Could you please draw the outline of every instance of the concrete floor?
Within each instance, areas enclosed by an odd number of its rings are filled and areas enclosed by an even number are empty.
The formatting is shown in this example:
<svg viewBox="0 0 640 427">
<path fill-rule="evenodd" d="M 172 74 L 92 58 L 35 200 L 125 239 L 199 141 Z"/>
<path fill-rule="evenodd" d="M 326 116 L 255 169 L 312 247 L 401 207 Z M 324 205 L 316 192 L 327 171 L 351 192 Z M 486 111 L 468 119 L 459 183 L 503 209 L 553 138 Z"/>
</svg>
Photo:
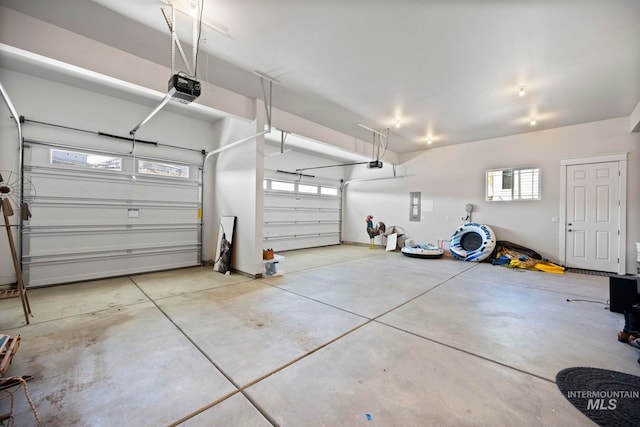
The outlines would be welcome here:
<svg viewBox="0 0 640 427">
<path fill-rule="evenodd" d="M 467 263 L 447 257 L 436 260 L 415 259 L 366 247 L 345 245 L 284 253 L 283 276 L 255 280 L 239 275 L 226 276 L 201 267 L 30 290 L 29 297 L 34 315 L 31 325 L 25 326 L 19 299 L 0 300 L 0 333 L 23 336 L 21 346 L 7 375 L 33 375 L 28 389 L 44 426 L 339 426 L 471 426 L 584 426 L 593 424 L 567 401 L 554 384 L 556 372 L 574 366 L 598 367 L 640 375 L 637 350 L 615 339 L 625 320 L 600 304 L 566 299 L 608 300 L 608 278 L 569 273 L 561 275 L 530 271 L 517 271 L 482 263 Z M 16 394 L 16 426 L 35 425 L 23 394 Z M 6 411 L 7 400 L 0 402 L 0 412 Z"/>
</svg>

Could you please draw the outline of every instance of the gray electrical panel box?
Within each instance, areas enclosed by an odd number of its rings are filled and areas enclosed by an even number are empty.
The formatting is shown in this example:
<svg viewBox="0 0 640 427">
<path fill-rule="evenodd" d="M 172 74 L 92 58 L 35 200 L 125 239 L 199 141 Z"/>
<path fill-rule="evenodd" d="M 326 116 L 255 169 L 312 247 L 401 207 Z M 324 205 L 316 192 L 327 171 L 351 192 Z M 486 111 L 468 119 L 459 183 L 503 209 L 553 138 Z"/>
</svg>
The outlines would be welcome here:
<svg viewBox="0 0 640 427">
<path fill-rule="evenodd" d="M 410 192 L 410 212 L 409 221 L 421 221 L 421 192 Z"/>
</svg>

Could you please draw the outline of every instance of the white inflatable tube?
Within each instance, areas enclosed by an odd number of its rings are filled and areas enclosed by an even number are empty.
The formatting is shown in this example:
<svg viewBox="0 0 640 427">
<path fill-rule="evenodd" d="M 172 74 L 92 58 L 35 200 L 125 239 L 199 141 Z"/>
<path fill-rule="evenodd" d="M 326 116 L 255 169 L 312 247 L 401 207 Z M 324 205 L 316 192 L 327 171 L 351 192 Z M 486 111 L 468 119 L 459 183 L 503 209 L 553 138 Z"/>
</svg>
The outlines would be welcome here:
<svg viewBox="0 0 640 427">
<path fill-rule="evenodd" d="M 401 250 L 402 254 L 409 257 L 420 258 L 425 258 L 429 259 L 442 257 L 444 253 L 444 250 L 436 246 L 428 244 L 417 244 L 412 240 L 407 240 L 409 244 L 405 243 L 405 245 Z"/>
<path fill-rule="evenodd" d="M 491 228 L 486 225 L 477 223 L 467 223 L 457 229 L 452 236 L 450 242 L 450 251 L 456 258 L 467 261 L 481 261 L 489 257 L 495 248 L 496 242 L 495 235 Z"/>
</svg>

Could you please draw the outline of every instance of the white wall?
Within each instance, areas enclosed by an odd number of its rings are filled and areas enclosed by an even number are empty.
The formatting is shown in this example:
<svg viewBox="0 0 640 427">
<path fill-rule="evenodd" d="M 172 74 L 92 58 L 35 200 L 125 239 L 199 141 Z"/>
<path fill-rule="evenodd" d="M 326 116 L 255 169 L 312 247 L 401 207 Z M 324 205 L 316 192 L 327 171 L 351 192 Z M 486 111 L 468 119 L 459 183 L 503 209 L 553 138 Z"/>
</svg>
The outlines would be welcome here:
<svg viewBox="0 0 640 427">
<path fill-rule="evenodd" d="M 84 129 L 96 132 L 100 131 L 125 136 L 141 120 L 149 114 L 151 108 L 147 106 L 5 69 L 0 68 L 0 80 L 7 91 L 18 113 L 29 119 Z M 137 138 L 199 150 L 212 148 L 211 136 L 214 131 L 214 123 L 162 110 L 138 132 Z M 131 143 L 97 136 L 92 134 L 58 129 L 51 127 L 26 123 L 23 127 L 23 136 L 27 138 L 67 143 L 126 153 L 131 150 Z M 19 171 L 17 129 L 5 104 L 0 102 L 0 170 Z M 0 284 L 16 282 L 11 263 L 6 234 L 3 230 L 0 234 Z M 167 148 L 163 150 L 163 158 L 168 152 L 173 160 L 202 164 L 201 153 Z M 135 152 L 140 155 L 157 156 L 158 148 L 151 145 L 137 143 Z M 211 221 L 205 217 L 205 222 Z"/>
<path fill-rule="evenodd" d="M 629 116 L 609 120 L 433 149 L 405 157 L 397 169 L 397 175 L 411 175 L 407 178 L 384 181 L 354 182 L 347 185 L 343 237 L 344 241 L 368 242 L 364 220 L 367 214 L 373 214 L 376 221 L 382 220 L 388 225 L 400 225 L 414 238 L 421 242 L 435 242 L 439 239 L 449 239 L 465 214 L 465 204 L 470 203 L 474 205 L 472 220 L 490 225 L 500 240 L 508 240 L 531 248 L 553 261 L 559 259 L 559 223 L 551 220 L 560 215 L 560 159 L 628 152 L 627 210 L 627 272 L 636 273 L 636 242 L 640 241 L 640 133 L 629 133 Z M 541 201 L 485 202 L 484 185 L 486 168 L 541 166 Z M 409 194 L 412 190 L 422 192 L 422 210 L 424 219 L 420 222 L 409 222 Z M 393 176 L 390 165 L 381 170 L 367 170 L 363 167 L 352 167 L 347 181 L 354 178 Z"/>
</svg>

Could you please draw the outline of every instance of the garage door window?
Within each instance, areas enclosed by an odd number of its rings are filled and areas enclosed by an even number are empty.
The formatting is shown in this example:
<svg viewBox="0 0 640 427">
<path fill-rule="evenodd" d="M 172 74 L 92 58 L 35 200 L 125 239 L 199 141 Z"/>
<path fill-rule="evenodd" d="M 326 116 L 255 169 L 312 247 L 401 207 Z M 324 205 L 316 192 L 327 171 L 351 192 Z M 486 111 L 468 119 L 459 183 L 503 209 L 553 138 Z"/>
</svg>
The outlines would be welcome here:
<svg viewBox="0 0 640 427">
<path fill-rule="evenodd" d="M 109 156 L 99 155 L 83 152 L 65 150 L 51 149 L 50 152 L 50 163 L 56 165 L 90 168 L 95 169 L 103 169 L 121 171 L 122 169 L 122 158 Z"/>
<path fill-rule="evenodd" d="M 165 163 L 161 163 L 153 161 L 138 161 L 138 173 L 160 176 L 182 178 L 189 179 L 189 168 L 188 166 Z"/>
<path fill-rule="evenodd" d="M 295 191 L 295 184 L 290 182 L 275 181 L 271 181 L 271 190 L 282 191 L 286 191 L 291 192 Z"/>
<path fill-rule="evenodd" d="M 298 184 L 298 192 L 302 193 L 313 194 L 318 194 L 318 187 L 314 185 L 312 185 Z"/>
<path fill-rule="evenodd" d="M 333 196 L 337 196 L 338 194 L 338 189 L 334 187 L 326 187 L 322 186 L 320 190 L 320 194 L 322 195 Z"/>
</svg>

